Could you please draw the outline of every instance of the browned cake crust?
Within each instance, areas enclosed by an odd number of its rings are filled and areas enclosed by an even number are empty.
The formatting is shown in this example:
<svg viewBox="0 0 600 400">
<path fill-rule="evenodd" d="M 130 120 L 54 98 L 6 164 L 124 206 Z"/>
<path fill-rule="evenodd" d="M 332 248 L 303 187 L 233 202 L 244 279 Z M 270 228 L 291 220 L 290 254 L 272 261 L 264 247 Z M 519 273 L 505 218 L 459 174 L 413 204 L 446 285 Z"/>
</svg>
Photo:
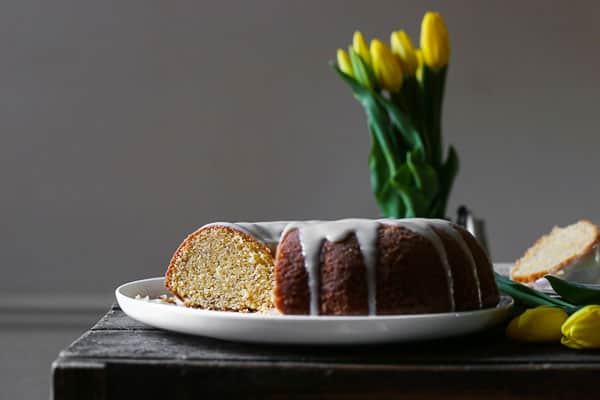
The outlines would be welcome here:
<svg viewBox="0 0 600 400">
<path fill-rule="evenodd" d="M 181 301 L 184 301 L 183 297 L 179 294 L 177 290 L 173 284 L 173 276 L 175 272 L 175 266 L 176 260 L 180 257 L 182 252 L 192 241 L 195 237 L 199 235 L 203 228 L 201 228 L 190 234 L 186 238 L 179 246 L 174 253 L 169 263 L 167 270 L 165 274 L 165 287 L 176 297 Z"/>
<path fill-rule="evenodd" d="M 440 261 L 437 251 L 427 239 L 405 228 L 398 226 L 380 225 L 378 232 L 378 255 L 376 265 L 376 309 L 378 314 L 405 314 L 447 312 L 451 310 L 447 273 Z"/>
<path fill-rule="evenodd" d="M 479 308 L 479 298 L 477 280 L 479 278 L 475 276 L 469 256 L 463 249 L 460 244 L 443 230 L 433 228 L 435 232 L 442 240 L 444 244 L 449 264 L 451 268 L 453 280 L 456 311 L 460 311 L 471 310 Z M 453 226 L 454 230 L 459 229 L 457 226 Z"/>
<path fill-rule="evenodd" d="M 305 267 L 304 259 L 298 230 L 296 229 L 288 232 L 282 237 L 277 248 L 276 262 L 274 272 L 275 278 L 274 301 L 276 308 L 281 312 L 285 314 L 309 314 L 310 302 L 310 291 L 308 285 L 308 274 Z"/>
<path fill-rule="evenodd" d="M 334 243 L 326 241 L 321 248 L 320 299 L 320 313 L 324 315 L 361 315 L 368 314 L 368 308 L 366 270 L 358 241 L 355 234 L 351 234 L 342 241 Z"/>
<path fill-rule="evenodd" d="M 477 240 L 467 231 L 460 227 L 455 225 L 454 227 L 458 230 L 469 247 L 474 258 L 477 268 L 482 296 L 483 308 L 492 307 L 496 306 L 499 301 L 499 291 L 496 283 L 492 264 L 487 254 Z"/>
<path fill-rule="evenodd" d="M 383 224 L 378 228 L 376 270 L 376 314 L 407 314 L 445 312 L 451 311 L 447 272 L 431 242 L 425 238 L 403 227 Z M 368 307 L 365 266 L 355 235 L 351 234 L 342 241 L 335 243 L 324 241 L 320 253 L 320 286 L 319 301 L 321 315 L 367 315 Z M 489 259 L 477 241 L 466 230 L 454 225 L 471 251 L 477 270 L 477 276 L 473 273 L 472 264 L 460 245 L 445 232 L 435 229 L 445 247 L 453 277 L 455 309 L 459 311 L 479 309 L 478 279 L 484 307 L 492 307 L 498 303 L 499 295 Z M 274 302 L 279 311 L 285 314 L 309 314 L 310 297 L 307 274 L 298 231 L 294 228 L 281 238 L 275 262 L 275 281 Z"/>
</svg>

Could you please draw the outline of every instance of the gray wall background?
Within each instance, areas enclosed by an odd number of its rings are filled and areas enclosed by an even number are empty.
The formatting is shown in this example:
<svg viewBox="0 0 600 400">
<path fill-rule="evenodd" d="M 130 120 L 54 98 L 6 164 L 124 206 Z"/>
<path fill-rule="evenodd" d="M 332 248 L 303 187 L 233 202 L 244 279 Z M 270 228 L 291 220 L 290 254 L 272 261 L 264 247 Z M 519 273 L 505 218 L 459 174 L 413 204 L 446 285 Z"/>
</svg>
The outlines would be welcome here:
<svg viewBox="0 0 600 400">
<path fill-rule="evenodd" d="M 444 117 L 445 138 L 459 149 L 462 165 L 449 210 L 464 202 L 486 219 L 494 260 L 514 260 L 536 237 L 553 226 L 585 217 L 600 222 L 600 186 L 596 181 L 599 162 L 600 3 L 596 1 L 442 1 L 325 1 L 321 2 L 245 1 L 194 2 L 190 1 L 24 1 L 4 1 L 0 7 L 0 153 L 1 211 L 0 250 L 3 257 L 0 292 L 70 293 L 109 296 L 115 286 L 125 281 L 162 274 L 173 250 L 184 236 L 198 226 L 214 220 L 258 220 L 378 216 L 370 191 L 366 159 L 369 139 L 362 110 L 327 64 L 338 47 L 345 47 L 357 27 L 367 36 L 387 39 L 391 30 L 405 28 L 416 40 L 421 17 L 428 8 L 442 11 L 451 33 L 452 55 Z"/>
</svg>

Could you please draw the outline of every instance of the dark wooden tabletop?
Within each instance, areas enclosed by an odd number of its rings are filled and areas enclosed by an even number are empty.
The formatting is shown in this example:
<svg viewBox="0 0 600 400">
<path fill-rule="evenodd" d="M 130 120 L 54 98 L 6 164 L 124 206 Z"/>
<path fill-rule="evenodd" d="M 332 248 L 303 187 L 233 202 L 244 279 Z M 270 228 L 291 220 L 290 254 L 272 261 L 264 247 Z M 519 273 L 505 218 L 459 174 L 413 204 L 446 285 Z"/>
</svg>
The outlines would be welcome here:
<svg viewBox="0 0 600 400">
<path fill-rule="evenodd" d="M 405 344 L 341 347 L 275 346 L 236 343 L 160 331 L 130 319 L 115 305 L 97 324 L 61 353 L 52 366 L 54 400 L 111 399 L 144 400 L 156 398 L 183 399 L 241 398 L 350 399 L 450 398 L 455 399 L 495 398 L 567 399 L 587 395 L 590 399 L 599 397 L 600 352 L 571 350 L 560 345 L 524 345 L 508 341 L 500 328 L 476 335 L 452 339 Z"/>
</svg>

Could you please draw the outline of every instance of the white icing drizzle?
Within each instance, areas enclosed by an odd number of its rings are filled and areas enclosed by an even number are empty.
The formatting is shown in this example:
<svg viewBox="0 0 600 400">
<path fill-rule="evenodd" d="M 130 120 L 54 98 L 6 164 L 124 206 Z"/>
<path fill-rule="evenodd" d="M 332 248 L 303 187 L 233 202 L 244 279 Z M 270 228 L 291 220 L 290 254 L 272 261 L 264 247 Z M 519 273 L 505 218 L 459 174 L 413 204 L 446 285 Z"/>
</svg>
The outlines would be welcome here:
<svg viewBox="0 0 600 400">
<path fill-rule="evenodd" d="M 357 238 L 362 255 L 366 271 L 367 292 L 368 306 L 368 315 L 376 315 L 376 274 L 377 242 L 378 224 L 372 224 L 372 226 L 367 229 L 361 230 L 357 230 L 355 234 Z"/>
<path fill-rule="evenodd" d="M 483 307 L 483 303 L 481 287 L 479 276 L 479 274 L 475 260 L 471 251 L 467 244 L 464 240 L 461 234 L 450 224 L 446 221 L 442 220 L 431 220 L 431 224 L 436 228 L 444 232 L 454 240 L 459 246 L 468 259 L 476 286 L 479 306 L 481 308 Z"/>
<path fill-rule="evenodd" d="M 266 222 L 256 223 L 240 222 L 235 224 L 249 232 L 260 240 L 266 243 L 278 243 L 285 228 L 291 221 L 275 221 L 273 222 Z"/>
<path fill-rule="evenodd" d="M 241 231 L 257 239 L 265 244 L 278 243 L 286 226 L 291 223 L 289 221 L 274 221 L 270 222 L 257 222 L 253 223 L 245 222 L 232 223 L 226 222 L 215 222 L 202 226 L 201 229 L 213 226 L 222 226 Z"/>
<path fill-rule="evenodd" d="M 320 290 L 320 254 L 322 245 L 325 240 L 335 243 L 343 240 L 351 233 L 355 234 L 361 251 L 366 271 L 368 306 L 368 315 L 375 315 L 376 305 L 376 293 L 375 274 L 377 229 L 379 224 L 376 220 L 362 219 L 344 219 L 335 221 L 321 221 L 293 222 L 286 226 L 284 234 L 291 229 L 298 229 L 302 251 L 308 276 L 308 283 L 310 295 L 310 315 L 320 315 L 320 303 L 319 298 Z"/>
</svg>

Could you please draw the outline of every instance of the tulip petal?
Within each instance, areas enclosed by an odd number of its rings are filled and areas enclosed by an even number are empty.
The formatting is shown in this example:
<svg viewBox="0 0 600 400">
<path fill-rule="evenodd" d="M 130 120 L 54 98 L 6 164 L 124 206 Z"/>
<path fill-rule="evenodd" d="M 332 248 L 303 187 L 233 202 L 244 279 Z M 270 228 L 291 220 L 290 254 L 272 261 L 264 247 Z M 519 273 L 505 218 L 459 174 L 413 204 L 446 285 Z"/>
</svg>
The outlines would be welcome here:
<svg viewBox="0 0 600 400">
<path fill-rule="evenodd" d="M 353 76 L 353 69 L 352 64 L 350 58 L 346 52 L 342 49 L 338 49 L 337 52 L 337 60 L 338 66 L 342 72 L 346 74 L 346 75 Z"/>
<path fill-rule="evenodd" d="M 403 68 L 406 75 L 411 76 L 415 74 L 418 68 L 419 63 L 415 49 L 409 36 L 403 31 L 396 31 L 391 34 L 390 40 L 392 51 L 395 54 L 401 59 Z"/>
<path fill-rule="evenodd" d="M 561 329 L 563 336 L 561 343 L 571 348 L 584 349 L 600 348 L 600 305 L 587 305 L 571 315 L 563 325 Z"/>
<path fill-rule="evenodd" d="M 403 75 L 400 63 L 398 59 L 384 43 L 377 39 L 373 39 L 371 43 L 370 49 L 372 66 L 376 77 L 381 86 L 392 93 L 399 91 L 402 85 Z"/>
<path fill-rule="evenodd" d="M 439 69 L 447 65 L 449 60 L 450 47 L 447 29 L 443 19 L 439 13 L 435 12 L 427 12 L 423 19 L 421 29 L 420 45 L 422 49 L 424 61 L 426 65 L 433 69 Z"/>
<path fill-rule="evenodd" d="M 509 324 L 506 330 L 506 334 L 512 339 L 519 341 L 530 342 L 558 342 L 561 338 L 561 326 L 568 316 L 566 312 L 559 308 L 547 306 L 541 306 L 535 308 L 526 310 L 525 312 L 512 320 Z"/>
<path fill-rule="evenodd" d="M 354 50 L 362 59 L 366 64 L 371 64 L 371 58 L 370 54 L 369 49 L 363 36 L 360 31 L 355 31 L 353 37 L 352 47 Z"/>
</svg>

